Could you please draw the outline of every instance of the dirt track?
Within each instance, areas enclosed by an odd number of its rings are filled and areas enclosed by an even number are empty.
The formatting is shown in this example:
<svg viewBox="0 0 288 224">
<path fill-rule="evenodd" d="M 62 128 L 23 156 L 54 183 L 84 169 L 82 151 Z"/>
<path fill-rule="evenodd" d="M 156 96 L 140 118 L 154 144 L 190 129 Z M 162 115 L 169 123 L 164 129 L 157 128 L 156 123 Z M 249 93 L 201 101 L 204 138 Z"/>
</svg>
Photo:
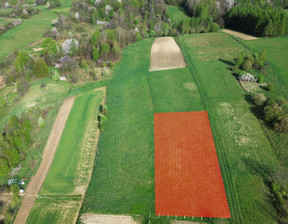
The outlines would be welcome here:
<svg viewBox="0 0 288 224">
<path fill-rule="evenodd" d="M 74 102 L 75 97 L 70 97 L 65 100 L 59 112 L 52 128 L 51 134 L 49 138 L 46 146 L 44 152 L 40 166 L 35 176 L 32 177 L 27 187 L 24 198 L 21 205 L 20 209 L 16 217 L 14 224 L 25 224 L 30 212 L 31 208 L 32 208 L 38 193 L 44 181 L 53 160 L 55 152 L 64 128 L 66 122 Z"/>
<path fill-rule="evenodd" d="M 157 38 L 153 43 L 151 50 L 150 65 L 149 71 L 166 70 L 186 67 L 186 63 L 185 63 L 183 55 L 179 47 L 175 41 L 172 37 L 160 37 L 162 38 Z"/>
<path fill-rule="evenodd" d="M 225 29 L 223 30 L 222 31 L 222 32 L 233 35 L 234 36 L 238 37 L 244 40 L 255 40 L 259 38 L 253 36 L 238 32 L 226 29 Z"/>
<path fill-rule="evenodd" d="M 132 217 L 128 216 L 120 215 L 110 215 L 92 214 L 88 213 L 81 216 L 81 222 L 85 224 L 138 224 L 138 222 L 134 221 Z"/>
</svg>

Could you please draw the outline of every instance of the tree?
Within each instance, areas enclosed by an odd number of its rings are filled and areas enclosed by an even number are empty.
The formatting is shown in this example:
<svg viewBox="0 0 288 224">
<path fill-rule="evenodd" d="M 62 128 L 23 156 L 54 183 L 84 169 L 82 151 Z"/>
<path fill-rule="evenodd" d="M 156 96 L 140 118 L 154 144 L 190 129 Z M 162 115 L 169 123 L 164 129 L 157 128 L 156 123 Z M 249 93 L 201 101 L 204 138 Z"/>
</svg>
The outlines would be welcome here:
<svg viewBox="0 0 288 224">
<path fill-rule="evenodd" d="M 46 63 L 43 59 L 44 58 L 41 58 L 37 59 L 35 63 L 33 72 L 36 77 L 44 77 L 49 75 L 49 71 L 48 67 Z"/>
<path fill-rule="evenodd" d="M 19 51 L 14 63 L 15 69 L 17 71 L 25 72 L 26 71 L 30 69 L 32 69 L 33 65 L 33 60 L 29 55 L 28 53 Z"/>
<path fill-rule="evenodd" d="M 42 43 L 41 47 L 42 47 L 45 54 L 47 52 L 52 55 L 56 55 L 58 53 L 57 42 L 53 40 L 50 38 L 46 38 Z"/>
<path fill-rule="evenodd" d="M 99 49 L 94 46 L 93 45 L 92 56 L 93 61 L 96 61 L 94 62 L 98 61 L 99 57 Z"/>
<path fill-rule="evenodd" d="M 275 121 L 278 121 L 279 119 L 283 114 L 283 108 L 277 103 L 271 103 L 273 104 L 268 104 L 264 109 L 264 117 L 265 121 L 271 122 Z"/>
<path fill-rule="evenodd" d="M 17 92 L 19 96 L 23 96 L 28 90 L 30 88 L 30 84 L 29 83 L 25 78 L 21 77 L 20 79 L 17 79 L 16 86 Z"/>
<path fill-rule="evenodd" d="M 288 132 L 288 116 L 285 117 L 280 120 L 280 122 L 274 124 L 276 125 L 274 126 L 276 131 L 281 132 Z"/>
<path fill-rule="evenodd" d="M 95 46 L 98 41 L 101 34 L 99 30 L 96 30 L 92 36 L 91 41 L 92 45 L 94 45 Z"/>
</svg>

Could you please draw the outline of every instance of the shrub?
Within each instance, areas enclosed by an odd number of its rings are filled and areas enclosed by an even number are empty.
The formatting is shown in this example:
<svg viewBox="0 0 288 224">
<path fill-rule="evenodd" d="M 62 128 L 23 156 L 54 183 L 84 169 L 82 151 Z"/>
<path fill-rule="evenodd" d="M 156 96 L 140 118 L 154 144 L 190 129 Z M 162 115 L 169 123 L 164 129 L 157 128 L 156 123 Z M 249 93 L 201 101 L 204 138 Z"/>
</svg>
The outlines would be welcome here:
<svg viewBox="0 0 288 224">
<path fill-rule="evenodd" d="M 274 86 L 273 84 L 268 84 L 267 87 L 268 92 L 269 91 L 273 91 L 275 87 Z"/>
<path fill-rule="evenodd" d="M 49 75 L 49 70 L 47 65 L 43 58 L 40 58 L 36 60 L 34 67 L 33 72 L 36 77 L 44 77 Z"/>
<path fill-rule="evenodd" d="M 283 109 L 278 103 L 274 103 L 272 104 L 268 104 L 264 109 L 264 117 L 265 121 L 271 122 L 274 121 L 278 121 L 279 119 L 283 114 Z"/>
<path fill-rule="evenodd" d="M 88 65 L 87 61 L 84 59 L 82 59 L 80 65 L 81 68 L 86 68 Z"/>
<path fill-rule="evenodd" d="M 263 75 L 259 75 L 258 77 L 258 81 L 261 85 L 264 81 L 264 76 Z"/>
<path fill-rule="evenodd" d="M 288 116 L 287 116 L 283 118 L 279 121 L 281 122 L 275 123 L 274 127 L 276 131 L 281 132 L 288 132 Z"/>
<path fill-rule="evenodd" d="M 99 57 L 99 49 L 93 46 L 92 55 L 93 62 L 94 61 L 98 61 Z"/>
<path fill-rule="evenodd" d="M 267 100 L 267 98 L 262 94 L 256 94 L 254 97 L 254 103 L 258 106 L 262 106 Z"/>
<path fill-rule="evenodd" d="M 252 67 L 252 65 L 251 61 L 247 60 L 246 59 L 242 67 L 244 71 L 245 70 L 246 71 L 250 71 Z"/>
<path fill-rule="evenodd" d="M 57 81 L 60 80 L 60 75 L 57 70 L 54 70 L 52 74 L 52 79 L 53 81 Z"/>
</svg>

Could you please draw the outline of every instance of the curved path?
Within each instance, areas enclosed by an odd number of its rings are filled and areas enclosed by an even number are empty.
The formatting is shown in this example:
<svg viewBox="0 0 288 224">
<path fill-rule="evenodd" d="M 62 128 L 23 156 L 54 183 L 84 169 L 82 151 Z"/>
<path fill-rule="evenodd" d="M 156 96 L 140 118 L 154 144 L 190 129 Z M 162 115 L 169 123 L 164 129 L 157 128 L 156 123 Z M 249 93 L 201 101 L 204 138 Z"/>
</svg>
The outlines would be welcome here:
<svg viewBox="0 0 288 224">
<path fill-rule="evenodd" d="M 51 165 L 60 139 L 68 117 L 74 102 L 75 97 L 70 97 L 65 100 L 59 112 L 52 128 L 51 134 L 49 138 L 43 154 L 42 160 L 40 166 L 37 171 L 36 175 L 32 177 L 27 187 L 24 198 L 21 205 L 20 209 L 16 217 L 14 224 L 25 224 L 30 212 L 31 208 L 32 208 L 38 193 L 43 183 Z"/>
</svg>

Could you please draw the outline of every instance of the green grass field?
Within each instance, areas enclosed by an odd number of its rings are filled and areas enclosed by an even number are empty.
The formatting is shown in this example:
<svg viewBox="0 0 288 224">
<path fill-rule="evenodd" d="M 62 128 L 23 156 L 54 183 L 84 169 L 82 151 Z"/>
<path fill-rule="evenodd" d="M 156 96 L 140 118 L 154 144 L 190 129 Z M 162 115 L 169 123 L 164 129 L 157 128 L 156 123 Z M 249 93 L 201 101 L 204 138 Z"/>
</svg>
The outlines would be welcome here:
<svg viewBox="0 0 288 224">
<path fill-rule="evenodd" d="M 181 7 L 175 6 L 168 6 L 168 10 L 172 23 L 173 24 L 177 24 L 183 20 L 190 18 L 189 14 L 186 9 Z"/>
<path fill-rule="evenodd" d="M 230 37 L 221 33 L 208 34 L 190 35 L 180 38 L 179 42 L 188 66 L 188 68 L 176 70 L 153 72 L 148 72 L 149 63 L 152 40 L 148 39 L 136 43 L 124 49 L 121 60 L 115 67 L 113 78 L 108 89 L 108 121 L 99 141 L 99 152 L 96 159 L 96 164 L 81 212 L 140 214 L 154 213 L 154 161 L 153 112 L 190 111 L 207 110 L 210 120 L 232 218 L 231 223 L 275 223 L 275 212 L 267 197 L 269 190 L 265 183 L 265 176 L 280 165 L 275 153 L 263 131 L 261 124 L 250 110 L 250 105 L 245 98 L 246 94 L 228 69 L 229 65 L 239 52 L 248 50 Z"/>
</svg>

